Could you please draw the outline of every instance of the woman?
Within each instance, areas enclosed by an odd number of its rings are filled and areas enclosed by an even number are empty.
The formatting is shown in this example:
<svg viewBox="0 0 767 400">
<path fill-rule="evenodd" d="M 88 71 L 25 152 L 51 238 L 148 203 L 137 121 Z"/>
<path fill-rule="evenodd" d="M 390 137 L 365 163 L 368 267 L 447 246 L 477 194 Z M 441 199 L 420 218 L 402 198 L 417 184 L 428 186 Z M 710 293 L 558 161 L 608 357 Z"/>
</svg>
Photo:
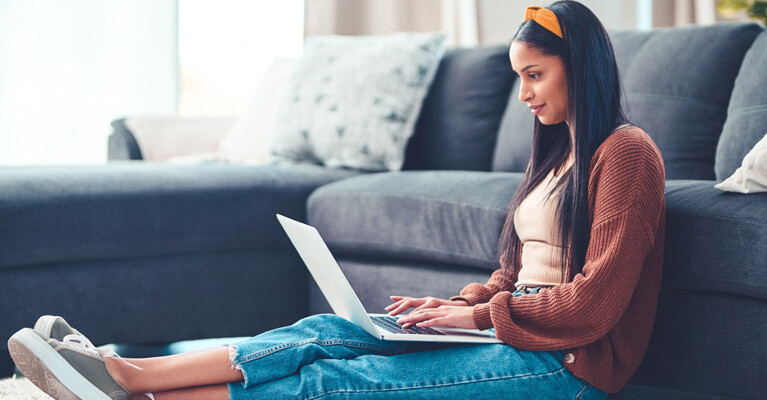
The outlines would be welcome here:
<svg viewBox="0 0 767 400">
<path fill-rule="evenodd" d="M 486 284 L 470 284 L 452 299 L 396 297 L 387 309 L 394 316 L 414 307 L 414 311 L 398 320 L 404 327 L 437 325 L 494 330 L 506 344 L 474 345 L 423 344 L 379 341 L 344 319 L 331 315 L 311 316 L 289 327 L 273 330 L 233 346 L 151 359 L 123 359 L 95 350 L 86 339 L 58 317 L 42 317 L 34 329 L 22 329 L 8 341 L 18 367 L 42 389 L 58 398 L 146 399 L 365 398 L 553 398 L 604 399 L 607 392 L 619 392 L 639 365 L 649 342 L 660 286 L 665 224 L 664 171 L 661 156 L 651 139 L 639 128 L 628 124 L 621 107 L 621 88 L 611 43 L 599 20 L 585 7 L 573 1 L 559 1 L 546 8 L 530 7 L 510 44 L 509 59 L 521 82 L 519 97 L 536 116 L 532 155 L 525 176 L 512 199 L 499 243 L 500 267 Z"/>
</svg>

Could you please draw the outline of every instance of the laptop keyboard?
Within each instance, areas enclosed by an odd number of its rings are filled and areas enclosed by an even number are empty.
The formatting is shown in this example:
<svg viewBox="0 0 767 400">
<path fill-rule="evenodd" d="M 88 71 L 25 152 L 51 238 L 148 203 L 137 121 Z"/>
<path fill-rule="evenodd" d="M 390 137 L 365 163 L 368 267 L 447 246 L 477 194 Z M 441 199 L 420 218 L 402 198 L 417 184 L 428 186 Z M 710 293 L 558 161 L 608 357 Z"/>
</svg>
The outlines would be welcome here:
<svg viewBox="0 0 767 400">
<path fill-rule="evenodd" d="M 378 326 L 391 333 L 404 334 L 420 334 L 441 335 L 445 334 L 430 327 L 421 327 L 415 326 L 405 329 L 404 330 L 395 317 L 387 316 L 371 316 L 373 323 Z"/>
</svg>

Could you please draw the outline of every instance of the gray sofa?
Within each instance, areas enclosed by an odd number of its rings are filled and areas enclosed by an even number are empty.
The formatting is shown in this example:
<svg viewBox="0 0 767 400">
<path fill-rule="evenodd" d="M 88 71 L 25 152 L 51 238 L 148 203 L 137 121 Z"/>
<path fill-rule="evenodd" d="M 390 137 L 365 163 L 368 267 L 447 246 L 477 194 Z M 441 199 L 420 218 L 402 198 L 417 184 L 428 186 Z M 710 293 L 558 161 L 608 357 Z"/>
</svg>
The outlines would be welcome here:
<svg viewBox="0 0 767 400">
<path fill-rule="evenodd" d="M 507 204 L 520 181 L 530 153 L 532 114 L 516 99 L 518 87 L 508 63 L 506 45 L 450 50 L 445 56 L 423 106 L 414 136 L 409 142 L 403 171 L 376 173 L 328 169 L 321 166 L 168 165 L 140 162 L 141 150 L 123 121 L 115 121 L 108 166 L 3 168 L 0 173 L 0 269 L 2 312 L 0 336 L 6 337 L 44 313 L 63 315 L 98 343 L 158 344 L 188 339 L 252 335 L 329 309 L 276 221 L 275 212 L 312 223 L 321 232 L 368 309 L 379 312 L 392 294 L 452 296 L 470 282 L 484 282 L 498 265 L 494 255 Z M 712 186 L 732 174 L 750 148 L 767 132 L 767 32 L 756 24 L 722 24 L 710 27 L 688 27 L 612 34 L 626 93 L 630 119 L 649 133 L 662 151 L 666 168 L 667 234 L 662 291 L 652 340 L 646 358 L 629 384 L 615 399 L 651 398 L 664 399 L 760 398 L 767 390 L 764 363 L 767 359 L 767 193 L 746 195 L 721 192 Z M 10 371 L 6 349 L 0 358 Z"/>
</svg>

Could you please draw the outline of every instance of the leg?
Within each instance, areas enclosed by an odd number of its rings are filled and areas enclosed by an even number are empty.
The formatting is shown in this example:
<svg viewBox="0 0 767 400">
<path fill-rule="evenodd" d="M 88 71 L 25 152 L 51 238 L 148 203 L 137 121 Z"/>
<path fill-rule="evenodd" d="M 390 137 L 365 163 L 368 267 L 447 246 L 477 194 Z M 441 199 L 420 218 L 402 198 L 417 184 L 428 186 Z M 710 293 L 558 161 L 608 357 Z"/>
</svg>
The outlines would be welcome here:
<svg viewBox="0 0 767 400">
<path fill-rule="evenodd" d="M 521 399 L 526 398 L 571 399 L 578 398 L 605 399 L 604 393 L 592 388 L 569 372 L 562 364 L 562 351 L 536 352 L 519 350 L 507 345 L 494 344 L 490 345 L 458 345 L 436 350 L 393 355 L 386 357 L 375 355 L 364 355 L 351 360 L 321 359 L 303 367 L 294 375 L 272 381 L 251 385 L 229 384 L 232 399 L 253 399 L 266 395 L 274 398 L 371 399 L 403 398 L 414 399 L 454 398 L 489 399 Z M 583 392 L 590 393 L 589 397 L 576 397 Z"/>
<path fill-rule="evenodd" d="M 372 336 L 351 322 L 335 315 L 323 314 L 305 318 L 291 326 L 272 330 L 233 346 L 232 366 L 242 371 L 245 386 L 254 385 L 284 378 L 295 374 L 304 367 L 322 359 L 350 360 L 365 355 L 387 356 L 446 346 L 441 345 L 422 343 L 383 341 Z"/>
<path fill-rule="evenodd" d="M 242 373 L 232 368 L 230 360 L 228 347 L 219 347 L 211 349 L 169 356 L 143 359 L 126 359 L 110 357 L 106 358 L 106 365 L 108 370 L 113 378 L 132 393 L 153 392 L 160 392 L 178 389 L 243 381 Z"/>
<path fill-rule="evenodd" d="M 209 386 L 186 389 L 182 389 L 158 393 L 153 393 L 156 400 L 229 400 L 229 391 L 226 385 L 217 385 L 215 386 Z M 141 395 L 133 395 L 130 400 L 147 400 L 148 397 Z"/>
<path fill-rule="evenodd" d="M 132 393 L 152 392 L 153 393 L 209 385 L 247 381 L 258 383 L 286 377 L 295 373 L 303 366 L 322 358 L 349 359 L 370 354 L 389 355 L 397 354 L 417 349 L 434 348 L 434 345 L 420 345 L 409 343 L 384 342 L 373 337 L 349 321 L 334 315 L 320 315 L 306 318 L 291 326 L 269 331 L 236 345 L 232 349 L 225 347 L 157 358 L 137 359 L 107 358 L 107 368 L 114 379 Z"/>
</svg>

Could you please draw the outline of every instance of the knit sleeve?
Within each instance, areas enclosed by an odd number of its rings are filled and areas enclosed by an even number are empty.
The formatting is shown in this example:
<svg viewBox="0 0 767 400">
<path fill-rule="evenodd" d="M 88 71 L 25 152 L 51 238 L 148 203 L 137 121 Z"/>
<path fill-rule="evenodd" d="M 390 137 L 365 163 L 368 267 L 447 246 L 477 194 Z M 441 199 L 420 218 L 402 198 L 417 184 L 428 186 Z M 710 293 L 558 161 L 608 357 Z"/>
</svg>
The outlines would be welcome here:
<svg viewBox="0 0 767 400">
<path fill-rule="evenodd" d="M 535 295 L 513 297 L 510 292 L 498 292 L 488 302 L 474 306 L 474 320 L 480 329 L 495 327 L 497 336 L 503 341 L 521 349 L 536 350 L 568 349 L 591 343 L 606 335 L 620 319 L 631 300 L 646 258 L 655 245 L 655 234 L 665 207 L 664 192 L 665 177 L 660 153 L 647 135 L 640 131 L 642 135 L 616 133 L 603 143 L 592 161 L 589 195 L 590 214 L 593 218 L 585 264 L 582 271 L 568 283 L 543 290 Z"/>
<path fill-rule="evenodd" d="M 461 290 L 460 295 L 450 298 L 450 300 L 466 300 L 471 306 L 478 304 L 487 302 L 496 294 L 500 292 L 509 290 L 512 286 L 514 281 L 503 267 L 494 271 L 487 283 L 483 285 L 478 283 L 471 283 Z"/>
</svg>

